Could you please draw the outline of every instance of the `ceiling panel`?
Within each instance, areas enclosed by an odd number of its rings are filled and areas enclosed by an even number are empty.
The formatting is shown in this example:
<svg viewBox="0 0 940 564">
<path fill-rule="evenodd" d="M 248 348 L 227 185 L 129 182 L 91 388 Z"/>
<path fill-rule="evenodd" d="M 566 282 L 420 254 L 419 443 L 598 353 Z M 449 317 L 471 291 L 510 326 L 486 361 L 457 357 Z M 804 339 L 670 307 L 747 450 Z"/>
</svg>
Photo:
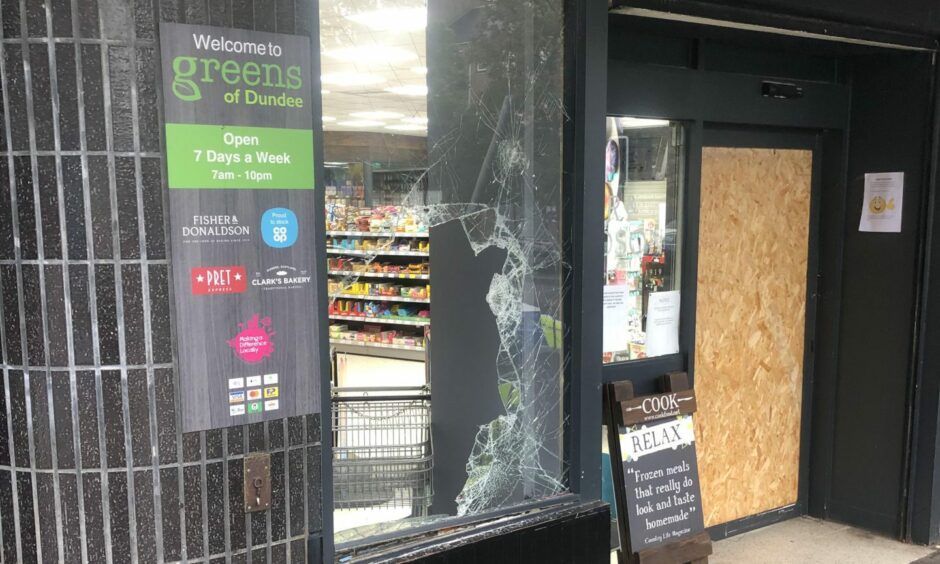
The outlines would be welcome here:
<svg viewBox="0 0 940 564">
<path fill-rule="evenodd" d="M 427 100 L 426 89 L 426 49 L 426 37 L 424 28 L 413 31 L 403 31 L 374 29 L 350 18 L 373 15 L 376 10 L 388 10 L 379 21 L 393 25 L 397 10 L 420 10 L 426 14 L 426 2 L 410 0 L 367 1 L 359 0 L 320 0 L 321 30 L 321 61 L 323 84 L 323 103 L 324 129 L 330 131 L 365 131 L 426 136 L 426 128 L 415 124 L 426 123 Z M 330 77 L 360 78 L 367 74 L 376 80 L 370 84 L 329 83 Z M 423 86 L 425 92 L 415 96 L 394 93 L 387 90 L 402 87 L 418 88 Z M 386 112 L 390 115 L 371 116 L 353 115 L 362 112 Z M 402 55 L 394 60 L 385 60 L 389 54 Z M 350 58 L 350 49 L 361 50 Z M 421 21 L 411 17 L 408 21 Z M 418 130 L 402 129 L 422 127 Z"/>
</svg>

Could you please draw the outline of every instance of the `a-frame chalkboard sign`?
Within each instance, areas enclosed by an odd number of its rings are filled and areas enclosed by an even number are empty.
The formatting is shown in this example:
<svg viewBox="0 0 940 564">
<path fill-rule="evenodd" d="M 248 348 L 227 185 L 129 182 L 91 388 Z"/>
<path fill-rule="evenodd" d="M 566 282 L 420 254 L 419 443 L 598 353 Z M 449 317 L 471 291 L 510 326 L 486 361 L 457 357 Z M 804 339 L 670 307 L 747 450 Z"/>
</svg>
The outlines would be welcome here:
<svg viewBox="0 0 940 564">
<path fill-rule="evenodd" d="M 705 564 L 712 549 L 710 538 L 704 527 L 692 415 L 696 408 L 696 400 L 685 373 L 671 373 L 662 377 L 660 381 L 661 394 L 635 396 L 632 383 L 628 381 L 607 384 L 605 388 L 605 419 L 607 424 L 621 540 L 620 564 Z"/>
</svg>

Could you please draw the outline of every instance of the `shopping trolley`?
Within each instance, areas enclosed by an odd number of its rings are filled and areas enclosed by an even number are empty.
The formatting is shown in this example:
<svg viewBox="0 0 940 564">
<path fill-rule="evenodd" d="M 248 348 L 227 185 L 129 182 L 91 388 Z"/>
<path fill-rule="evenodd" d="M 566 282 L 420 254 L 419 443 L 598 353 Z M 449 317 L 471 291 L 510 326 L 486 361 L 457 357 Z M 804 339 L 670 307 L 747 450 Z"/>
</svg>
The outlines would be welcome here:
<svg viewBox="0 0 940 564">
<path fill-rule="evenodd" d="M 332 393 L 334 502 L 337 509 L 410 508 L 412 516 L 426 516 L 433 496 L 431 476 L 433 465 L 431 434 L 431 401 L 429 387 L 423 386 L 388 388 L 364 387 L 334 388 Z"/>
</svg>

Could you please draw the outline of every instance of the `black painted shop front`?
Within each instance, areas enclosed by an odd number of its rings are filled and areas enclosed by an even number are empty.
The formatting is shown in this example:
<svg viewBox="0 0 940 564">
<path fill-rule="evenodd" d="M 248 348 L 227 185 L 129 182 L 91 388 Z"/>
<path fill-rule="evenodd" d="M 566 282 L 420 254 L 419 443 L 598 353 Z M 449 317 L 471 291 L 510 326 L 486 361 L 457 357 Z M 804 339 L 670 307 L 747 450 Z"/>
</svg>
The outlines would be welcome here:
<svg viewBox="0 0 940 564">
<path fill-rule="evenodd" d="M 886 4 L 830 2 L 814 5 L 756 2 L 745 7 L 718 2 L 640 2 L 616 2 L 609 20 L 606 106 L 609 114 L 684 120 L 690 132 L 688 187 L 693 203 L 686 225 L 693 237 L 688 248 L 702 249 L 697 200 L 706 186 L 703 147 L 800 147 L 799 136 L 813 136 L 813 198 L 809 261 L 819 266 L 809 277 L 798 498 L 792 506 L 712 526 L 713 539 L 803 514 L 847 523 L 910 542 L 931 543 L 938 538 L 936 488 L 937 393 L 930 342 L 933 328 L 931 289 L 936 156 L 935 69 L 936 32 L 925 3 L 908 3 L 903 10 L 889 10 Z M 866 172 L 903 171 L 905 175 L 903 226 L 899 234 L 868 233 L 859 228 Z M 630 379 L 649 388 L 658 372 L 687 369 L 695 384 L 697 335 L 691 330 L 685 333 L 686 344 L 679 358 L 650 361 L 647 366 L 604 366 L 606 381 Z M 800 87 L 800 94 L 772 96 L 765 88 L 771 83 Z M 693 279 L 686 323 L 697 326 Z M 728 395 L 726 401 L 733 404 L 745 395 Z"/>
<path fill-rule="evenodd" d="M 318 3 L 298 0 L 132 2 L 91 0 L 51 3 L 2 2 L 0 182 L 0 350 L 3 369 L 0 399 L 0 562 L 318 562 L 333 555 L 330 421 L 313 414 L 193 433 L 181 431 L 164 158 L 158 22 L 177 22 L 303 35 L 319 45 Z M 752 76 L 777 75 L 780 53 L 807 52 L 833 62 L 831 82 L 846 85 L 851 74 L 851 117 L 824 149 L 840 153 L 824 181 L 840 189 L 822 195 L 819 304 L 816 313 L 815 371 L 803 513 L 844 521 L 922 544 L 940 539 L 940 432 L 940 355 L 930 344 L 940 323 L 930 270 L 940 259 L 933 241 L 936 173 L 935 70 L 931 55 L 940 26 L 926 2 L 907 3 L 883 22 L 889 4 L 872 0 L 863 4 L 755 2 L 748 10 L 713 2 L 635 2 L 633 6 L 778 28 L 839 29 L 839 35 L 918 47 L 919 52 L 855 46 L 708 30 L 703 33 L 721 43 L 767 46 L 767 57 L 733 61 Z M 616 92 L 604 87 L 619 82 L 607 65 L 627 43 L 640 55 L 697 36 L 686 24 L 608 13 L 606 1 L 549 3 L 564 20 L 562 144 L 543 165 L 557 174 L 564 263 L 564 373 L 563 489 L 556 498 L 534 502 L 524 515 L 495 524 L 484 514 L 466 519 L 453 537 L 416 535 L 403 545 L 383 545 L 375 561 L 482 562 L 605 562 L 609 556 L 609 510 L 601 503 L 601 382 L 632 378 L 640 389 L 668 370 L 695 370 L 681 354 L 677 365 L 649 363 L 631 368 L 601 366 L 602 199 L 587 186 L 603 186 L 604 120 Z M 906 171 L 905 230 L 897 237 L 872 241 L 855 230 L 860 198 L 860 175 L 873 168 Z M 254 453 L 271 453 L 273 499 L 268 512 L 244 513 L 243 459 Z M 451 169 L 469 199 L 488 145 L 475 139 L 464 156 L 473 166 Z M 467 456 L 442 463 L 458 492 Z M 318 178 L 322 178 L 323 132 L 314 134 Z M 458 37 L 473 18 L 447 20 Z M 488 276 L 471 289 L 485 296 Z M 466 433 L 466 421 L 454 421 L 453 433 Z M 320 399 L 329 406 L 328 375 Z M 461 348 L 440 338 L 442 351 Z M 322 321 L 321 351 L 329 349 Z M 325 250 L 321 223 L 316 246 Z M 476 121 L 460 125 L 476 132 Z"/>
</svg>

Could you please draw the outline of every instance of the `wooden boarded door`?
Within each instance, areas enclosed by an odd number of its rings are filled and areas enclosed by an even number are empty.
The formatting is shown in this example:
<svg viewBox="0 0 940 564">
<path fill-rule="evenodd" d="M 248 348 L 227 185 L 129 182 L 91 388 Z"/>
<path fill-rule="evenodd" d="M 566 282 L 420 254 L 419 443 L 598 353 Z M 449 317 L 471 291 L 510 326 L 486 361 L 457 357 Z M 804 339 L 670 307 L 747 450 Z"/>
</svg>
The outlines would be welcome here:
<svg viewBox="0 0 940 564">
<path fill-rule="evenodd" d="M 804 348 L 813 156 L 810 150 L 755 148 L 705 147 L 702 154 L 701 195 L 695 341 L 695 388 L 700 407 L 696 425 L 705 526 L 713 526 L 798 503 L 799 490 Z"/>
</svg>

